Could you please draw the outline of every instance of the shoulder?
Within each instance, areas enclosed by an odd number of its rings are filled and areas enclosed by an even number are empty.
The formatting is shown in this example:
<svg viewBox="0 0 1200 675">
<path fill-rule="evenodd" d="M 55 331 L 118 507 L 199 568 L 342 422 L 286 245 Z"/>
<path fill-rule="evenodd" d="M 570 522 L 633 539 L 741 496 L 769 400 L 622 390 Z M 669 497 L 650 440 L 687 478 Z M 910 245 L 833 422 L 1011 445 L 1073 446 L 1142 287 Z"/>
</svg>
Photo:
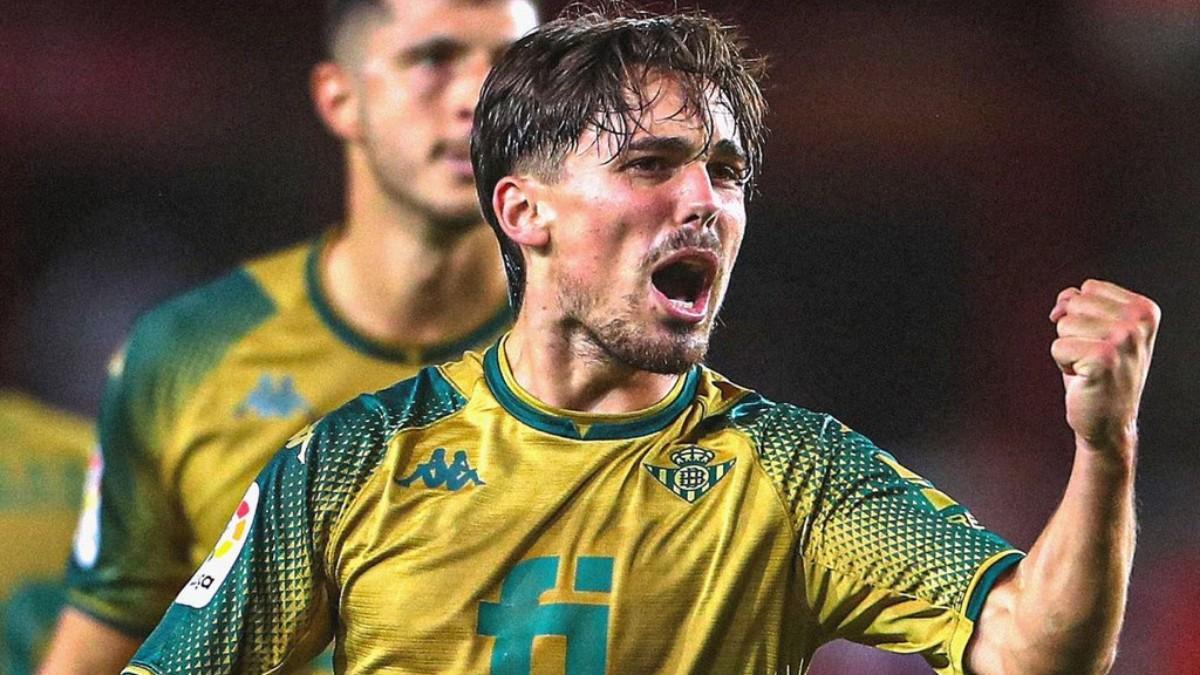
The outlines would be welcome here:
<svg viewBox="0 0 1200 675">
<path fill-rule="evenodd" d="M 173 373 L 183 376 L 200 374 L 212 367 L 231 346 L 273 315 L 276 310 L 275 304 L 255 278 L 242 266 L 217 279 L 168 300 L 144 314 L 135 322 L 125 346 L 113 366 L 114 374 L 137 380 L 156 380 Z"/>
<path fill-rule="evenodd" d="M 274 470 L 296 472 L 303 475 L 308 497 L 325 520 L 336 517 L 384 462 L 393 439 L 405 430 L 427 427 L 458 412 L 466 405 L 467 398 L 457 390 L 437 367 L 425 367 L 414 376 L 379 391 L 360 395 L 294 434 L 273 461 Z"/>
<path fill-rule="evenodd" d="M 361 469 L 372 470 L 382 460 L 391 439 L 405 430 L 429 426 L 461 410 L 467 404 L 467 398 L 451 382 L 440 368 L 430 366 L 422 369 L 414 376 L 375 392 L 361 394 L 294 435 L 287 443 L 287 448 L 296 448 L 303 463 L 313 463 L 323 472 L 347 469 L 357 475 Z"/>
</svg>

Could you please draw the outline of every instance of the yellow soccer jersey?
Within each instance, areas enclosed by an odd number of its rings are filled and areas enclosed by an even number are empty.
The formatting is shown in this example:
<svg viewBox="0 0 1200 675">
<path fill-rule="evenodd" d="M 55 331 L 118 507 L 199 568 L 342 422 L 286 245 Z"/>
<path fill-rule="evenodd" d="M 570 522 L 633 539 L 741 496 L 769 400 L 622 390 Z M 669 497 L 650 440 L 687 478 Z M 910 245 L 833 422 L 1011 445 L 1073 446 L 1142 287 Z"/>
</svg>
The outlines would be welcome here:
<svg viewBox="0 0 1200 675">
<path fill-rule="evenodd" d="M 61 562 L 69 550 L 79 505 L 79 491 L 93 437 L 91 423 L 80 416 L 53 408 L 15 391 L 0 391 L 0 542 L 4 542 L 0 552 L 0 674 L 15 675 L 31 674 L 57 617 L 64 596 Z"/>
<path fill-rule="evenodd" d="M 457 358 L 463 351 L 493 342 L 511 321 L 508 308 L 499 308 L 495 317 L 470 335 L 438 348 L 421 352 L 371 342 L 356 335 L 333 311 L 322 292 L 317 268 L 323 242 L 307 243 L 249 262 L 227 276 L 158 307 L 137 322 L 123 351 L 114 360 L 99 419 L 100 463 L 87 498 L 97 506 L 82 515 L 68 576 L 71 605 L 133 635 L 147 635 L 217 540 L 239 496 L 288 437 L 309 422 L 360 394 L 414 375 L 422 365 Z"/>
<path fill-rule="evenodd" d="M 834 418 L 766 400 L 698 366 L 680 378 L 670 395 L 650 409 L 626 415 L 580 415 L 543 406 L 515 383 L 507 369 L 501 345 L 356 400 L 294 436 L 244 495 L 219 542 L 125 671 L 130 674 L 287 672 L 336 637 L 335 668 L 345 673 L 491 673 L 496 675 L 638 673 L 803 673 L 818 645 L 844 637 L 897 652 L 920 653 L 940 673 L 961 673 L 964 650 L 986 594 L 998 576 L 1022 558 L 1005 541 L 976 525 L 964 509 Z"/>
</svg>

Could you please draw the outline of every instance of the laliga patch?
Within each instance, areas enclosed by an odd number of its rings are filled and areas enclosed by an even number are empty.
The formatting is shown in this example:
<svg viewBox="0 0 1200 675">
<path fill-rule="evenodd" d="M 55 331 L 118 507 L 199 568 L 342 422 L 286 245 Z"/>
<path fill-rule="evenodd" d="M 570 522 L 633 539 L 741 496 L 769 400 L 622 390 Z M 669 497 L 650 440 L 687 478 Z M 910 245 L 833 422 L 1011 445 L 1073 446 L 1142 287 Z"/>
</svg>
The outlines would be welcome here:
<svg viewBox="0 0 1200 675">
<path fill-rule="evenodd" d="M 73 542 L 73 554 L 76 562 L 82 569 L 91 569 L 97 561 L 100 547 L 100 517 L 101 483 L 103 475 L 104 465 L 101 449 L 97 446 L 91 454 L 87 469 L 80 514 Z"/>
<path fill-rule="evenodd" d="M 251 484 L 219 540 L 211 553 L 176 598 L 175 603 L 199 609 L 208 605 L 215 595 L 217 590 L 231 571 L 247 539 L 259 502 L 260 488 L 256 482 Z"/>
</svg>

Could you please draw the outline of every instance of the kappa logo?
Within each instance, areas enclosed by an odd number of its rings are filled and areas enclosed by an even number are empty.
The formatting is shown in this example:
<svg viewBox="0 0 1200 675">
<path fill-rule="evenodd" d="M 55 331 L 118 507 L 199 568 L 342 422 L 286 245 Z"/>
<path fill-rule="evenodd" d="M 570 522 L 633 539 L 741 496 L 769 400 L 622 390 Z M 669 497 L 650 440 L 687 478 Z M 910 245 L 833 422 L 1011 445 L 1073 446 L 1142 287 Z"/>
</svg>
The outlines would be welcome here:
<svg viewBox="0 0 1200 675">
<path fill-rule="evenodd" d="M 259 418 L 267 419 L 274 418 L 285 419 L 300 413 L 311 413 L 312 407 L 296 390 L 292 375 L 281 375 L 277 379 L 264 372 L 260 377 L 255 387 L 246 398 L 235 410 L 235 415 L 239 418 L 251 412 Z"/>
<path fill-rule="evenodd" d="M 409 487 L 418 480 L 422 480 L 427 488 L 436 488 L 443 487 L 452 492 L 467 486 L 482 486 L 486 484 L 475 469 L 471 467 L 466 451 L 457 451 L 451 464 L 445 462 L 446 449 L 438 447 L 433 451 L 428 461 L 418 465 L 410 475 L 396 479 L 398 484 Z"/>
<path fill-rule="evenodd" d="M 706 494 L 723 478 L 731 471 L 736 462 L 736 458 L 728 460 L 716 465 L 710 465 L 716 455 L 712 451 L 692 445 L 671 453 L 670 458 L 678 467 L 667 468 L 644 463 L 648 472 L 661 484 L 673 493 L 690 504 L 694 503 Z"/>
<path fill-rule="evenodd" d="M 233 567 L 246 542 L 250 528 L 256 515 L 260 492 L 257 482 L 251 484 L 212 552 L 179 594 L 176 599 L 176 603 L 196 608 L 202 608 L 208 605 Z"/>
</svg>

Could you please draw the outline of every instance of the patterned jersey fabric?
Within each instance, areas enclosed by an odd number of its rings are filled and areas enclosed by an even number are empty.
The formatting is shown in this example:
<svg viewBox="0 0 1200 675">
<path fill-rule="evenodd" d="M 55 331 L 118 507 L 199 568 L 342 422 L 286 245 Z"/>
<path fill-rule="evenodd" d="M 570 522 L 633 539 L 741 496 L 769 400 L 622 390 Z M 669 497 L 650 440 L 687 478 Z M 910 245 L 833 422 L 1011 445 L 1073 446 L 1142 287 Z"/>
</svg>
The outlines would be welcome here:
<svg viewBox="0 0 1200 675">
<path fill-rule="evenodd" d="M 501 344 L 354 401 L 295 435 L 245 493 L 216 548 L 188 583 L 126 673 L 286 672 L 336 638 L 335 668 L 346 673 L 746 673 L 803 672 L 820 644 L 841 637 L 899 652 L 921 653 L 938 673 L 957 673 L 983 599 L 997 577 L 1022 557 L 999 537 L 979 527 L 961 506 L 831 417 L 767 400 L 699 366 L 680 377 L 670 394 L 651 409 L 620 415 L 581 415 L 544 406 L 514 382 L 504 357 Z"/>
<path fill-rule="evenodd" d="M 147 635 L 217 541 L 240 495 L 291 433 L 356 396 L 413 375 L 423 365 L 457 358 L 464 350 L 493 342 L 511 320 L 507 307 L 472 334 L 437 348 L 424 351 L 374 343 L 359 336 L 339 318 L 324 296 L 317 268 L 324 242 L 306 243 L 250 262 L 225 277 L 160 306 L 137 322 L 125 347 L 113 361 L 99 421 L 101 468 L 87 498 L 99 505 L 81 523 L 68 575 L 71 605 L 133 635 Z"/>
</svg>

